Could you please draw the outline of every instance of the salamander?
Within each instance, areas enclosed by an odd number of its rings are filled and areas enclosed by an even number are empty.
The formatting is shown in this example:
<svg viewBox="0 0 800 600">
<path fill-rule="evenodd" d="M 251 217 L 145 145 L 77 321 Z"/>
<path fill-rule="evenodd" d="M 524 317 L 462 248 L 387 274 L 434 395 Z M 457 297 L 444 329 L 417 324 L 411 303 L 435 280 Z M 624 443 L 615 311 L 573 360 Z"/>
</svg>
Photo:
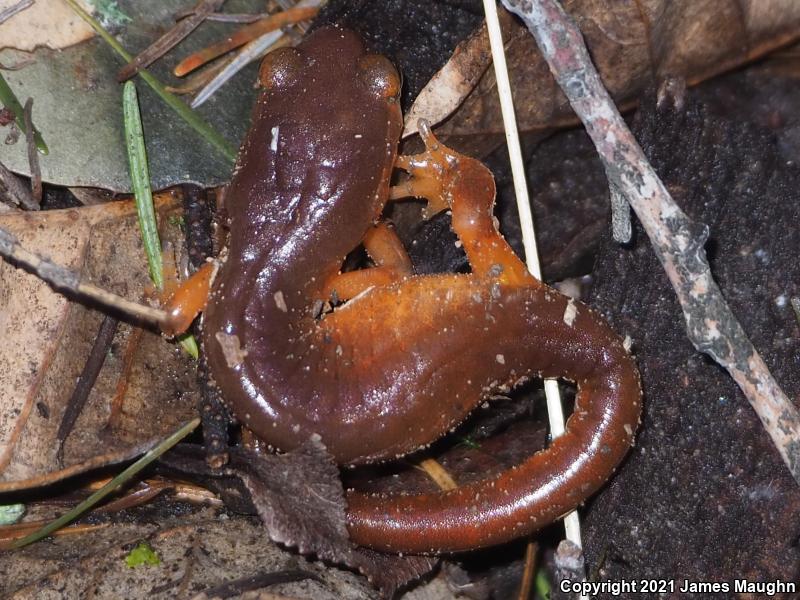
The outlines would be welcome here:
<svg viewBox="0 0 800 600">
<path fill-rule="evenodd" d="M 572 510 L 602 486 L 631 447 L 642 409 L 638 370 L 622 342 L 598 314 L 532 277 L 498 231 L 492 217 L 496 183 L 484 165 L 446 147 L 423 125 L 424 153 L 412 156 L 396 156 L 402 125 L 399 76 L 388 58 L 366 52 L 358 34 L 331 26 L 312 32 L 300 45 L 269 54 L 260 71 L 262 91 L 225 197 L 230 243 L 221 256 L 204 315 L 202 341 L 213 378 L 242 424 L 276 449 L 289 450 L 317 435 L 340 464 L 350 465 L 389 460 L 414 452 L 446 434 L 496 391 L 531 377 L 561 377 L 577 382 L 575 408 L 562 437 L 501 475 L 448 492 L 381 496 L 348 491 L 348 528 L 355 543 L 390 552 L 453 552 L 498 544 L 536 530 Z M 388 199 L 410 195 L 427 199 L 429 212 L 448 209 L 472 271 L 465 274 L 415 275 L 397 235 L 380 218 Z M 345 256 L 362 243 L 376 266 L 340 274 Z M 394 167 L 408 172 L 408 181 L 389 190 Z"/>
</svg>

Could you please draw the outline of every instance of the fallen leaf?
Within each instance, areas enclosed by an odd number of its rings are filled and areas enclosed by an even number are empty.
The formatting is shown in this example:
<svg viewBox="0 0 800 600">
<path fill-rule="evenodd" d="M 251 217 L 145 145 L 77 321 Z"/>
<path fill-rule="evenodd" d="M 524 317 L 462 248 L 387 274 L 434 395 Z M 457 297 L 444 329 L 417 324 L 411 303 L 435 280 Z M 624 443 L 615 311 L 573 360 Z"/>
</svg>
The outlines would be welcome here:
<svg viewBox="0 0 800 600">
<path fill-rule="evenodd" d="M 36 0 L 32 6 L 18 13 L 0 25 L 0 51 L 4 48 L 12 48 L 25 51 L 31 51 L 42 45 L 55 50 L 67 47 L 93 37 L 95 32 L 62 0 Z M 0 0 L 0 12 L 18 4 L 19 0 Z M 85 10 L 91 13 L 94 8 L 89 0 L 78 0 Z"/>
<path fill-rule="evenodd" d="M 230 463 L 222 470 L 212 470 L 207 466 L 202 448 L 183 444 L 161 458 L 158 464 L 172 476 L 199 479 L 204 486 L 214 490 L 230 509 L 249 514 L 257 512 L 270 539 L 307 555 L 313 555 L 333 564 L 343 564 L 364 574 L 373 585 L 389 596 L 401 586 L 418 579 L 432 570 L 438 562 L 438 558 L 425 556 L 400 556 L 375 552 L 354 545 L 346 531 L 345 496 L 338 469 L 324 446 L 320 442 L 310 441 L 303 446 L 281 455 L 257 453 L 240 447 L 230 449 Z"/>
<path fill-rule="evenodd" d="M 350 540 L 346 527 L 346 501 L 338 469 L 322 443 L 313 440 L 296 450 L 280 455 L 256 454 L 240 448 L 232 451 L 230 465 L 226 473 L 239 477 L 245 485 L 271 539 L 288 546 L 297 548 L 304 555 L 315 555 L 330 562 L 344 564 L 359 571 L 388 596 L 392 595 L 399 587 L 428 573 L 437 563 L 437 558 L 420 556 L 400 556 L 380 553 L 357 547 Z"/>
<path fill-rule="evenodd" d="M 40 159 L 43 182 L 69 187 L 80 186 L 106 189 L 127 193 L 130 187 L 122 124 L 122 87 L 116 82 L 116 73 L 124 62 L 101 38 L 93 38 L 59 51 L 40 48 L 31 55 L 35 61 L 18 70 L 2 72 L 9 86 L 23 103 L 28 96 L 34 99 L 34 119 L 49 147 L 49 155 Z M 164 189 L 176 184 L 192 182 L 207 187 L 220 185 L 229 179 L 231 163 L 176 115 L 141 79 L 136 79 L 150 164 L 151 182 L 154 189 Z M 253 65 L 235 79 L 196 112 L 233 146 L 237 146 L 248 125 L 254 98 L 257 65 Z M 164 31 L 174 25 L 174 13 L 187 6 L 185 0 L 166 0 L 159 2 L 141 2 L 134 0 L 118 0 L 119 10 L 132 18 L 122 29 L 114 28 L 114 36 L 132 55 L 144 49 Z M 185 55 L 223 37 L 231 28 L 230 24 L 205 22 L 172 53 L 150 66 L 148 70 L 165 84 L 178 84 L 169 71 Z M 14 145 L 0 144 L 0 159 L 7 168 L 22 175 L 31 176 L 23 137 Z M 231 3 L 231 8 L 245 12 L 263 8 L 263 4 L 254 0 L 242 0 Z M 28 10 L 13 19 L 27 19 Z M 13 53 L 7 62 L 18 62 Z M 5 54 L 0 52 L 0 63 L 5 62 Z M 61 5 L 63 0 L 50 0 Z"/>
<path fill-rule="evenodd" d="M 690 83 L 695 83 L 750 61 L 800 37 L 800 4 L 791 0 L 644 0 L 619 2 L 615 0 L 569 0 L 563 4 L 580 27 L 601 77 L 619 105 L 631 105 L 644 89 L 668 76 L 684 77 Z M 504 40 L 519 129 L 524 132 L 576 123 L 566 99 L 559 89 L 529 32 L 519 21 L 502 16 Z M 493 69 L 487 69 L 477 85 L 461 106 L 439 130 L 444 136 L 502 135 L 503 129 Z M 443 86 L 447 89 L 422 89 L 418 102 L 434 97 L 455 98 L 463 95 L 463 86 L 489 57 L 488 42 L 478 44 L 479 35 L 473 38 L 469 60 L 458 53 L 429 84 L 431 88 Z M 448 116 L 444 109 L 451 104 L 441 103 L 414 110 L 415 115 L 436 123 Z"/>
<path fill-rule="evenodd" d="M 427 119 L 434 124 L 441 121 L 453 112 L 473 90 L 483 74 L 491 63 L 491 54 L 489 49 L 488 32 L 484 26 L 463 42 L 459 44 L 448 62 L 433 77 L 418 95 L 405 117 L 405 126 L 402 137 L 406 137 L 418 132 L 419 119 Z M 508 19 L 508 13 L 503 12 L 503 18 Z"/>
<path fill-rule="evenodd" d="M 153 333 L 145 333 L 135 355 L 120 418 L 113 429 L 108 428 L 110 404 L 126 359 L 127 340 L 133 328 L 121 326 L 85 407 L 64 446 L 63 466 L 57 461 L 57 429 L 76 380 L 86 360 L 103 315 L 58 294 L 34 276 L 3 262 L 0 266 L 0 339 L 4 339 L 4 350 L 0 355 L 0 489 L 17 489 L 42 484 L 78 471 L 126 458 L 153 439 L 165 435 L 194 414 L 195 368 L 177 349 Z M 133 203 L 119 202 L 94 207 L 35 213 L 17 213 L 0 215 L 0 225 L 13 233 L 27 249 L 52 257 L 59 263 L 77 271 L 87 280 L 132 299 L 141 300 L 148 281 Z M 181 236 L 180 230 L 165 218 L 164 237 L 168 240 Z M 174 199 L 159 201 L 159 210 L 165 213 L 176 208 Z"/>
<path fill-rule="evenodd" d="M 80 597 L 146 599 L 190 598 L 229 580 L 290 569 L 308 571 L 315 579 L 270 586 L 267 590 L 297 598 L 362 600 L 374 595 L 367 583 L 355 574 L 309 562 L 269 541 L 256 518 L 216 513 L 210 509 L 197 509 L 174 516 L 164 509 L 155 519 L 151 508 L 139 511 L 140 518 L 134 523 L 112 523 L 109 527 L 80 536 L 59 537 L 46 544 L 37 544 L 21 551 L 0 553 L 0 594 L 4 598 L 39 598 L 49 593 L 70 598 Z M 161 564 L 130 568 L 125 560 L 143 539 L 158 556 Z"/>
</svg>

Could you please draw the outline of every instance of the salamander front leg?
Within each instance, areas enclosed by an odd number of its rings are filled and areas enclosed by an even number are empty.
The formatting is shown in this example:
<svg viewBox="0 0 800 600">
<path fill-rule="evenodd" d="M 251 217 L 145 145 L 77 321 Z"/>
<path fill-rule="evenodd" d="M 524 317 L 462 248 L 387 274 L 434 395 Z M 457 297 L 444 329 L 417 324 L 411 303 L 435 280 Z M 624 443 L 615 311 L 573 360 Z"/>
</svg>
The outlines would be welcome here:
<svg viewBox="0 0 800 600">
<path fill-rule="evenodd" d="M 201 394 L 198 404 L 198 409 L 202 420 L 204 444 L 206 451 L 206 463 L 213 468 L 220 468 L 228 462 L 228 429 L 231 419 L 219 389 L 213 382 L 206 363 L 205 356 L 201 356 L 198 366 L 199 378 L 201 385 Z M 162 332 L 169 336 L 178 335 L 187 331 L 196 317 L 206 308 L 211 284 L 217 268 L 217 262 L 205 262 L 191 277 L 176 285 L 174 291 L 163 308 L 169 315 L 170 319 L 166 324 L 162 324 Z"/>
<path fill-rule="evenodd" d="M 169 321 L 161 326 L 164 335 L 173 336 L 187 331 L 192 322 L 207 305 L 211 282 L 217 269 L 217 262 L 206 262 L 201 268 L 180 284 L 165 305 L 164 309 L 170 316 Z"/>
<path fill-rule="evenodd" d="M 418 155 L 397 157 L 396 166 L 407 171 L 410 175 L 409 180 L 390 189 L 390 199 L 412 196 L 428 200 L 428 214 L 434 214 L 445 208 L 452 210 L 452 227 L 462 243 L 474 274 L 480 278 L 492 279 L 508 285 L 527 287 L 535 287 L 543 285 L 529 273 L 523 262 L 519 259 L 499 232 L 493 214 L 495 194 L 495 183 L 491 172 L 479 161 L 460 154 L 440 143 L 432 133 L 428 124 L 423 121 L 420 125 L 420 134 L 426 146 L 425 151 Z"/>
<path fill-rule="evenodd" d="M 363 240 L 363 244 L 369 256 L 375 263 L 375 267 L 342 273 L 338 273 L 328 280 L 323 289 L 323 296 L 326 300 L 334 295 L 338 300 L 347 300 L 354 297 L 372 287 L 387 285 L 412 274 L 412 268 L 411 261 L 402 243 L 393 228 L 384 222 L 380 222 L 368 230 Z"/>
</svg>

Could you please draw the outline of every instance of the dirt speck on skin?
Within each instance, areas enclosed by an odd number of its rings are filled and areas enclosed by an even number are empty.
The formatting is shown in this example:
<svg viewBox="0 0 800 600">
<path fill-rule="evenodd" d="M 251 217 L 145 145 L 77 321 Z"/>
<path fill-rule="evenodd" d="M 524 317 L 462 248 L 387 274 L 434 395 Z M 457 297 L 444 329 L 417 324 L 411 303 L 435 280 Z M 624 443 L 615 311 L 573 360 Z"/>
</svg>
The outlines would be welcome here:
<svg viewBox="0 0 800 600">
<path fill-rule="evenodd" d="M 220 345 L 228 367 L 232 369 L 239 367 L 243 363 L 244 359 L 247 355 L 247 350 L 242 348 L 240 340 L 236 335 L 228 334 L 222 331 L 218 331 L 214 336 Z"/>
</svg>

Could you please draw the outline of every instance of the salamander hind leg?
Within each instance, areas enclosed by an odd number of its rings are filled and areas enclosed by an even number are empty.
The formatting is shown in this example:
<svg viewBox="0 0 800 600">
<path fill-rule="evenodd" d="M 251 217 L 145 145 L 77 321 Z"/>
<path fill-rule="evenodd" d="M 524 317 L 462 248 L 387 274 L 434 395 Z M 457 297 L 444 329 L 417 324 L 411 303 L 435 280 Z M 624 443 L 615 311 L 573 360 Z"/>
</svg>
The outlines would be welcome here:
<svg viewBox="0 0 800 600">
<path fill-rule="evenodd" d="M 376 266 L 370 268 L 336 274 L 328 280 L 323 288 L 323 298 L 327 299 L 334 296 L 339 300 L 348 300 L 372 287 L 388 285 L 412 274 L 412 266 L 411 261 L 401 241 L 394 230 L 386 222 L 379 222 L 368 230 L 364 237 L 363 244 L 369 256 L 374 262 Z"/>
<path fill-rule="evenodd" d="M 428 214 L 433 214 L 448 207 L 452 213 L 452 227 L 462 243 L 474 275 L 480 278 L 494 280 L 506 285 L 532 287 L 542 285 L 530 273 L 499 232 L 493 213 L 496 187 L 492 173 L 478 160 L 462 155 L 445 146 L 435 138 L 427 123 L 421 122 L 420 133 L 426 146 L 425 151 L 418 155 L 397 157 L 396 166 L 408 172 L 410 176 L 408 180 L 390 190 L 390 200 L 410 196 L 423 198 L 428 201 Z"/>
</svg>

